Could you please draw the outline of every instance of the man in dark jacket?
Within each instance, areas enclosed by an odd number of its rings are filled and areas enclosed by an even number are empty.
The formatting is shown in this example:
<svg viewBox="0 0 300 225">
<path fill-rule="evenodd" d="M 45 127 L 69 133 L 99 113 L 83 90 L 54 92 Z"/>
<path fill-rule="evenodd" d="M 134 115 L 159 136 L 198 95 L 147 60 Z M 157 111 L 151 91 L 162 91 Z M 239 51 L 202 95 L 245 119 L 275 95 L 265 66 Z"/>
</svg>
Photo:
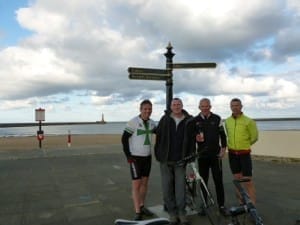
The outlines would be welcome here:
<svg viewBox="0 0 300 225">
<path fill-rule="evenodd" d="M 216 191 L 218 205 L 220 211 L 224 216 L 228 216 L 229 214 L 228 210 L 225 208 L 224 203 L 225 202 L 223 181 L 222 164 L 222 159 L 224 155 L 226 148 L 227 144 L 225 131 L 220 116 L 217 115 L 211 112 L 211 104 L 209 98 L 204 98 L 200 100 L 199 105 L 200 113 L 195 117 L 191 120 L 188 121 L 187 128 L 187 138 L 189 141 L 188 147 L 189 151 L 193 152 L 195 148 L 195 143 L 197 143 L 197 152 L 201 155 L 198 159 L 198 164 L 200 176 L 203 178 L 206 184 L 208 183 L 209 173 L 210 168 L 211 170 Z M 206 214 L 203 210 L 200 214 Z M 185 144 L 185 148 L 187 147 Z"/>
<path fill-rule="evenodd" d="M 156 158 L 160 163 L 160 167 L 162 183 L 162 187 L 164 203 L 168 211 L 170 218 L 170 224 L 172 225 L 177 224 L 180 219 L 181 224 L 186 225 L 190 224 L 186 217 L 185 202 L 185 166 L 175 164 L 189 153 L 183 151 L 183 145 L 186 122 L 191 117 L 183 108 L 182 100 L 178 98 L 174 98 L 171 102 L 171 112 L 167 112 L 160 120 L 156 130 L 156 135 L 155 154 Z"/>
</svg>

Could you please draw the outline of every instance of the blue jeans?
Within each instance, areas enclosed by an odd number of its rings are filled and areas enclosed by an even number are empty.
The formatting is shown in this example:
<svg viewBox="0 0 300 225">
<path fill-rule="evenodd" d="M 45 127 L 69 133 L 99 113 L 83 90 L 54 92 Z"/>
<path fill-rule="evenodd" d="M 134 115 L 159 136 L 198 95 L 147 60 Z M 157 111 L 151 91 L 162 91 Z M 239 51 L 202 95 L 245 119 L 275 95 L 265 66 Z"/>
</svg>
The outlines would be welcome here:
<svg viewBox="0 0 300 225">
<path fill-rule="evenodd" d="M 179 166 L 174 163 L 160 163 L 161 177 L 163 196 L 164 203 L 167 208 L 168 212 L 170 216 L 181 216 L 186 215 L 186 211 L 185 209 L 186 203 L 185 194 L 186 196 L 185 177 L 185 166 Z"/>
</svg>

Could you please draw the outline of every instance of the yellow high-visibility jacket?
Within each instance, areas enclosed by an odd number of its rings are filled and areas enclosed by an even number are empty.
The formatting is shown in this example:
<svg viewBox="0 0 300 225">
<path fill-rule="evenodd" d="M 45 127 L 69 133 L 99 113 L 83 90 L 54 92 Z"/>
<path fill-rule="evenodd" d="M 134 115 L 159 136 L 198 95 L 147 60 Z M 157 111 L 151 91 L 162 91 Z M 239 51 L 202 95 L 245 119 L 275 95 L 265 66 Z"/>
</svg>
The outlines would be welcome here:
<svg viewBox="0 0 300 225">
<path fill-rule="evenodd" d="M 248 117 L 243 114 L 239 115 L 241 116 L 235 118 L 235 117 L 232 116 L 228 117 L 225 121 L 225 127 L 227 135 L 228 142 L 227 143 L 228 149 L 239 151 L 240 150 L 249 150 L 252 144 L 254 144 L 258 139 L 258 130 L 255 121 Z"/>
</svg>

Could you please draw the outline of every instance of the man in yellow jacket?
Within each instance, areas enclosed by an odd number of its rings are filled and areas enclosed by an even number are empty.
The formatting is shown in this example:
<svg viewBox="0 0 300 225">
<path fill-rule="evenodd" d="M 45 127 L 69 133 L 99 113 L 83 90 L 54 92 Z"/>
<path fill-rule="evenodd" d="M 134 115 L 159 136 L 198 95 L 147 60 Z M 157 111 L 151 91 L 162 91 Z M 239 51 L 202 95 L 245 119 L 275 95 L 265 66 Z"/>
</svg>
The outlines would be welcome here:
<svg viewBox="0 0 300 225">
<path fill-rule="evenodd" d="M 231 100 L 230 104 L 232 115 L 225 120 L 225 127 L 227 134 L 227 141 L 229 161 L 230 166 L 234 179 L 238 179 L 247 178 L 251 180 L 245 183 L 245 187 L 253 204 L 257 203 L 256 202 L 256 197 L 254 184 L 252 178 L 252 162 L 250 152 L 251 154 L 251 147 L 258 139 L 258 130 L 255 121 L 243 114 L 242 109 L 242 103 L 240 99 L 236 98 Z"/>
</svg>

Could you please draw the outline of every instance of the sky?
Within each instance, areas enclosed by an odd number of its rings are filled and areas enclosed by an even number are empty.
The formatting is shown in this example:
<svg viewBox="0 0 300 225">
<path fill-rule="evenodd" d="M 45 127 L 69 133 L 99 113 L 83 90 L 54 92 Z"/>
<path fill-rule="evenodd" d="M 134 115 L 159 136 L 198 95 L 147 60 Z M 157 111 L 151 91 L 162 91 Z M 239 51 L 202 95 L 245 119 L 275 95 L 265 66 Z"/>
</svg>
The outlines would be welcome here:
<svg viewBox="0 0 300 225">
<path fill-rule="evenodd" d="M 134 80 L 128 78 L 128 67 L 138 67 L 166 69 L 166 48 L 170 42 L 174 52 L 173 63 L 214 62 L 218 65 L 215 69 L 173 69 L 173 97 L 180 97 L 183 101 L 184 107 L 191 115 L 199 114 L 198 103 L 201 98 L 206 97 L 211 100 L 212 111 L 224 118 L 230 115 L 229 101 L 236 96 L 242 100 L 244 114 L 254 118 L 300 117 L 300 0 L 259 0 L 245 1 L 235 0 L 211 1 L 195 0 L 74 0 L 70 1 L 52 0 L 0 0 L 0 123 L 27 122 L 35 122 L 35 110 L 39 108 L 45 109 L 45 122 L 91 122 L 100 120 L 103 113 L 106 121 L 126 121 L 139 114 L 139 103 L 144 99 L 150 99 L 153 103 L 152 119 L 159 120 L 166 107 L 166 81 Z"/>
</svg>

